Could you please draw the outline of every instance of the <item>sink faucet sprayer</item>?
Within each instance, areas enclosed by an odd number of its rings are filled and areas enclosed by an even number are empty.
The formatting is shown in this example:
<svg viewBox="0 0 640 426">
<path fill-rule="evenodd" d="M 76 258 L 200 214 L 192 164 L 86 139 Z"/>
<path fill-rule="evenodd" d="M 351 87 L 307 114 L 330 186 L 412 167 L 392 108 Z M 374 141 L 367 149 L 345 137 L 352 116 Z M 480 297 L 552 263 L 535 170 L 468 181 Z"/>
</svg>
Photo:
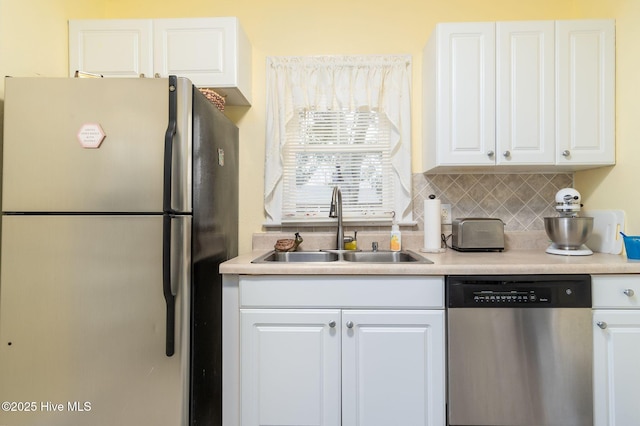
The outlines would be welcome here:
<svg viewBox="0 0 640 426">
<path fill-rule="evenodd" d="M 343 248 L 344 240 L 344 233 L 342 211 L 342 196 L 340 188 L 336 185 L 333 189 L 332 197 L 330 206 L 329 217 L 338 219 L 337 227 L 336 246 L 339 250 Z"/>
</svg>

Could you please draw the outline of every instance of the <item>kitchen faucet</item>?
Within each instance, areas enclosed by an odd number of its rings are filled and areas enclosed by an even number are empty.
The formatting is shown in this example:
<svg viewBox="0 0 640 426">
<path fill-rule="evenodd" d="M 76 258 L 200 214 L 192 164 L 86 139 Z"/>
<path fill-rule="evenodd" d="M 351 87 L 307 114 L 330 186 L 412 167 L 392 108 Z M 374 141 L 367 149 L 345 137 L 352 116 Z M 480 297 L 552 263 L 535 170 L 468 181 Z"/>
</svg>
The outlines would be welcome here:
<svg viewBox="0 0 640 426">
<path fill-rule="evenodd" d="M 330 206 L 329 217 L 338 219 L 337 225 L 336 248 L 339 250 L 343 248 L 344 240 L 344 233 L 342 211 L 342 196 L 340 188 L 338 186 L 334 186 Z"/>
</svg>

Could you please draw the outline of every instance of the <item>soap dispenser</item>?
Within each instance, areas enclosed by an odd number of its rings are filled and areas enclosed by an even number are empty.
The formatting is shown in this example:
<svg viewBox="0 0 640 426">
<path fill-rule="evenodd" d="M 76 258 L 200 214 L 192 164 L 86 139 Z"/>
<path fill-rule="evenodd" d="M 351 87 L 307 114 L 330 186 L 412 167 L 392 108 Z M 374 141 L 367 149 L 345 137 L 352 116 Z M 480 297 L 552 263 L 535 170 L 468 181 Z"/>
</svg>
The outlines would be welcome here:
<svg viewBox="0 0 640 426">
<path fill-rule="evenodd" d="M 390 249 L 393 251 L 400 251 L 402 246 L 401 241 L 401 232 L 397 223 L 394 218 L 394 220 L 392 226 L 390 237 Z"/>
</svg>

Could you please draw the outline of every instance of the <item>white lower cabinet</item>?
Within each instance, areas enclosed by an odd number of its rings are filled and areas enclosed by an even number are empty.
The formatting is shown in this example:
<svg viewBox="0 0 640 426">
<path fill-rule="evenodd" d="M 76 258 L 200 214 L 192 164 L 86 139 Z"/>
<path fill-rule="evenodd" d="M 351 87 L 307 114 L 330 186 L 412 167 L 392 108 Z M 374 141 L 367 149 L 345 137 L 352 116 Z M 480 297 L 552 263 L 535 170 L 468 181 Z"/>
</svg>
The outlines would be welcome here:
<svg viewBox="0 0 640 426">
<path fill-rule="evenodd" d="M 440 412 L 444 405 L 444 350 L 444 311 L 355 311 L 344 310 L 342 314 L 342 425 L 386 426 L 390 425 L 423 426 L 445 424 Z"/>
<path fill-rule="evenodd" d="M 387 289 L 381 277 L 347 279 L 343 294 L 338 294 L 328 308 L 292 307 L 240 308 L 240 328 L 241 426 L 272 425 L 365 426 L 441 426 L 445 424 L 445 327 L 442 290 L 438 291 L 437 308 L 421 309 L 393 306 L 358 308 L 340 306 L 342 297 L 349 299 L 351 290 L 372 279 L 371 286 L 383 292 L 373 297 L 384 297 L 384 291 L 401 291 L 403 279 L 389 278 Z M 322 279 L 308 278 L 314 282 L 304 290 L 312 306 L 313 291 L 322 289 Z M 428 277 L 422 277 L 423 286 L 443 285 L 441 276 L 430 283 Z M 432 305 L 427 300 L 413 300 L 413 304 Z M 299 278 L 298 287 L 305 288 L 305 279 Z M 328 290 L 337 283 L 328 278 Z M 249 294 L 241 289 L 241 307 L 243 294 L 252 300 Z M 412 276 L 410 286 L 418 283 Z M 361 298 L 365 305 L 369 298 L 365 296 Z M 400 286 L 393 290 L 394 282 Z"/>
<path fill-rule="evenodd" d="M 340 372 L 341 365 L 339 324 L 340 310 L 284 310 L 266 309 L 262 310 L 241 310 L 241 389 L 242 425 L 339 425 L 341 417 L 340 404 L 341 389 Z M 336 324 L 333 329 L 329 324 Z"/>
<path fill-rule="evenodd" d="M 640 361 L 640 275 L 604 275 L 602 276 L 593 276 L 594 338 L 594 426 L 619 426 L 640 425 L 640 406 L 637 399 L 640 394 L 640 369 L 638 365 Z"/>
</svg>

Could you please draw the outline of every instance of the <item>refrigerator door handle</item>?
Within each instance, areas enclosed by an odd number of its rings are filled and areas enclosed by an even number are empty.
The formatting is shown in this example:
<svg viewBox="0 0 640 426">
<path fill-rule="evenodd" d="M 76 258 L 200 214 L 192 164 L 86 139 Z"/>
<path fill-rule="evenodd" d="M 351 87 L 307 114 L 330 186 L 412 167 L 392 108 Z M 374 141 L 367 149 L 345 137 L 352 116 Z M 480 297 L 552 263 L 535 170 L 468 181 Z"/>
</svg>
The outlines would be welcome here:
<svg viewBox="0 0 640 426">
<path fill-rule="evenodd" d="M 162 261 L 163 269 L 162 280 L 163 278 L 163 292 L 166 303 L 166 356 L 171 357 L 175 351 L 175 306 L 176 298 L 172 290 L 171 252 L 172 229 L 172 216 L 166 212 L 163 216 L 163 257 Z"/>
<path fill-rule="evenodd" d="M 162 277 L 163 281 L 163 291 L 166 304 L 166 356 L 171 357 L 175 351 L 175 295 L 173 294 L 171 282 L 172 273 L 171 268 L 171 224 L 173 212 L 171 208 L 172 190 L 173 139 L 176 133 L 177 123 L 177 76 L 169 76 L 169 85 L 168 89 L 169 99 L 169 120 L 164 142 L 164 165 L 163 188 L 163 257 L 162 261 L 163 269 Z"/>
</svg>

